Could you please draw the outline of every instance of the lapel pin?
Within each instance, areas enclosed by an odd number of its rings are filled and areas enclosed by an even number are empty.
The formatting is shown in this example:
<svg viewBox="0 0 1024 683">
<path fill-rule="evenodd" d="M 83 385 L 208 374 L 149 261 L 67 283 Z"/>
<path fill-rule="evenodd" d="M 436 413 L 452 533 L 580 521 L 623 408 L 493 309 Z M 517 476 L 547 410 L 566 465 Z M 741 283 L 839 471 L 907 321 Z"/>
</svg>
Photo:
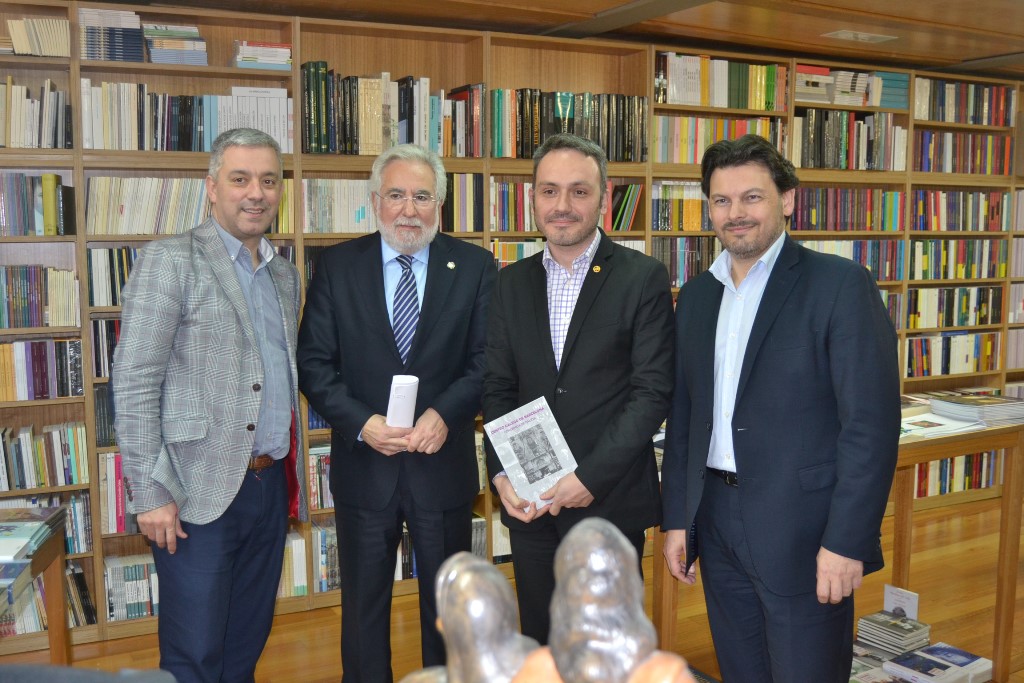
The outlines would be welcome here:
<svg viewBox="0 0 1024 683">
<path fill-rule="evenodd" d="M 454 262 L 453 261 L 449 261 L 447 264 L 447 268 L 450 270 L 454 270 L 455 268 L 456 267 Z"/>
<path fill-rule="evenodd" d="M 600 273 L 601 271 L 601 266 L 597 265 L 594 265 L 592 269 L 594 273 Z"/>
</svg>

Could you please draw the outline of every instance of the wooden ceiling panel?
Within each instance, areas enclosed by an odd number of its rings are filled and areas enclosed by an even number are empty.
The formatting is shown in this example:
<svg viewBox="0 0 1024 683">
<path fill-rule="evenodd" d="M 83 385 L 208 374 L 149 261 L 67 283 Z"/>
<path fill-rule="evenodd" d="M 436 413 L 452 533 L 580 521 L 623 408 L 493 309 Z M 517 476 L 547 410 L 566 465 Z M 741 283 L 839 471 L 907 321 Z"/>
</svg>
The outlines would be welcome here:
<svg viewBox="0 0 1024 683">
<path fill-rule="evenodd" d="M 311 17 L 485 30 L 538 35 L 574 26 L 605 26 L 594 17 L 631 16 L 638 22 L 595 37 L 640 39 L 648 42 L 759 51 L 773 50 L 858 61 L 893 63 L 908 67 L 950 67 L 961 62 L 1018 53 L 1022 56 L 1005 64 L 986 66 L 980 73 L 1024 78 L 1024 0 L 785 0 L 708 0 L 694 7 L 692 1 L 675 4 L 660 0 L 513 0 L 513 5 L 499 0 L 404 0 L 398 3 L 375 0 L 248 0 L 243 7 L 237 0 L 172 0 L 171 4 Z M 878 43 L 841 41 L 820 36 L 840 29 L 897 36 L 897 41 Z M 667 14 L 651 17 L 653 9 Z"/>
</svg>

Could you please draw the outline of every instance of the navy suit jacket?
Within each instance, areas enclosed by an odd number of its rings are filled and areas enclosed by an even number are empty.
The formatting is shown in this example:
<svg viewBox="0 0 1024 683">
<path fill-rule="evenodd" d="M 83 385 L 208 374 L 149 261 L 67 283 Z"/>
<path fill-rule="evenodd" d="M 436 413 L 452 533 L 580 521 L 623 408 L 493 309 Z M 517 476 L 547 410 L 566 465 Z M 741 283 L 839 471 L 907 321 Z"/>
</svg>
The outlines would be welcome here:
<svg viewBox="0 0 1024 683">
<path fill-rule="evenodd" d="M 732 427 L 742 521 L 754 566 L 765 585 L 776 594 L 793 595 L 816 589 L 816 555 L 821 545 L 840 555 L 864 561 L 865 574 L 883 567 L 880 527 L 897 459 L 900 413 L 897 337 L 871 275 L 864 267 L 841 257 L 821 254 L 798 245 L 787 237 L 767 283 L 742 361 Z M 691 529 L 686 561 L 691 564 L 699 553 L 700 540 L 691 532 L 701 498 L 713 424 L 715 333 L 724 286 L 708 271 L 683 286 L 677 302 L 676 382 L 663 463 L 663 529 Z"/>
<path fill-rule="evenodd" d="M 495 278 L 494 260 L 488 251 L 439 232 L 430 246 L 421 313 L 406 365 L 399 356 L 385 301 L 380 234 L 375 233 L 333 246 L 322 254 L 309 288 L 299 332 L 298 351 L 299 384 L 310 405 L 332 426 L 331 489 L 336 501 L 374 511 L 386 507 L 397 487 L 400 470 L 404 467 L 415 501 L 426 509 L 443 511 L 469 502 L 480 492 L 474 432 L 480 408 L 485 356 L 486 314 Z M 431 407 L 440 414 L 449 431 L 446 443 L 435 454 L 400 453 L 388 458 L 357 439 L 365 423 L 374 414 L 386 415 L 392 378 L 396 374 L 416 375 L 419 379 L 415 418 Z"/>
<path fill-rule="evenodd" d="M 540 253 L 500 270 L 490 315 L 487 348 L 488 363 L 484 397 L 484 420 L 491 420 L 544 395 L 578 463 L 577 476 L 596 500 L 587 508 L 564 509 L 553 521 L 564 531 L 584 517 L 601 516 L 627 532 L 643 530 L 660 522 L 659 493 L 652 438 L 667 414 L 672 388 L 673 329 L 670 288 L 666 268 L 653 258 L 613 242 L 603 234 L 575 306 L 564 345 L 561 366 L 555 367 L 548 312 L 546 274 Z M 504 468 L 488 445 L 488 467 L 491 478 Z M 502 520 L 511 528 L 529 530 L 530 526 L 508 516 L 502 506 Z M 551 516 L 543 516 L 530 524 L 551 523 Z"/>
</svg>

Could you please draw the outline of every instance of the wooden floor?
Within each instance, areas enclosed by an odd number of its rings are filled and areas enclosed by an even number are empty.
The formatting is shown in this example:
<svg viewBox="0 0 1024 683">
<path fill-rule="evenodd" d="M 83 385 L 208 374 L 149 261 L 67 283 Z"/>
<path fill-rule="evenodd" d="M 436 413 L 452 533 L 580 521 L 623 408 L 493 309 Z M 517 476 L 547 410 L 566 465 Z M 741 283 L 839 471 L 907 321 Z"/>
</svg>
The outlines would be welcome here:
<svg viewBox="0 0 1024 683">
<path fill-rule="evenodd" d="M 991 657 L 996 549 L 998 529 L 998 500 L 953 506 L 919 513 L 915 516 L 914 549 L 911 571 L 911 588 L 921 594 L 921 618 L 932 625 L 933 640 L 943 640 Z M 330 608 L 278 617 L 257 671 L 256 681 L 310 683 L 340 680 L 340 609 Z M 719 674 L 709 633 L 700 585 L 693 587 L 681 586 L 676 651 L 685 656 L 693 666 L 709 674 Z M 159 660 L 155 634 L 75 647 L 76 666 L 108 670 L 154 667 Z M 418 612 L 414 595 L 394 599 L 392 635 L 396 681 L 419 665 Z M 1018 568 L 1018 590 L 1011 683 L 1024 683 L 1024 561 Z M 883 584 L 890 578 L 887 569 L 869 577 L 857 595 L 857 614 L 867 613 L 881 608 Z M 45 651 L 0 658 L 0 663 L 46 662 Z M 891 548 L 891 518 L 883 525 L 883 544 L 888 555 Z M 654 558 L 645 559 L 648 607 L 651 599 L 650 564 Z"/>
</svg>

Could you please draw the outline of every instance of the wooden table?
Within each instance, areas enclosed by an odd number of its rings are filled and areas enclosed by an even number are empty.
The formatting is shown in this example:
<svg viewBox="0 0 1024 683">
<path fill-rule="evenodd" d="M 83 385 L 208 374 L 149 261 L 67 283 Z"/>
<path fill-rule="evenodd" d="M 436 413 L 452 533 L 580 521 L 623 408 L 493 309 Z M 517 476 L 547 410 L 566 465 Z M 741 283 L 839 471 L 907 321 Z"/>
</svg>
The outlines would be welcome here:
<svg viewBox="0 0 1024 683">
<path fill-rule="evenodd" d="M 47 617 L 50 663 L 60 665 L 68 665 L 72 662 L 71 642 L 68 630 L 66 595 L 64 579 L 65 558 L 63 524 L 59 533 L 52 533 L 31 556 L 31 569 L 33 576 L 42 573 L 45 593 L 45 608 Z"/>
<path fill-rule="evenodd" d="M 1024 425 L 1012 425 L 926 439 L 901 441 L 892 492 L 894 516 L 894 535 L 892 565 L 892 583 L 898 587 L 910 588 L 910 563 L 912 551 L 912 521 L 917 464 L 965 454 L 995 449 L 1005 449 L 1002 489 L 999 545 L 996 569 L 995 628 L 992 654 L 994 683 L 1006 683 L 1009 679 L 1020 540 L 1022 495 L 1024 484 L 1021 468 L 1024 455 Z M 679 584 L 669 573 L 662 555 L 664 536 L 660 531 L 655 533 L 654 570 L 654 623 L 658 629 L 660 648 L 672 651 L 675 643 L 676 609 Z"/>
</svg>

